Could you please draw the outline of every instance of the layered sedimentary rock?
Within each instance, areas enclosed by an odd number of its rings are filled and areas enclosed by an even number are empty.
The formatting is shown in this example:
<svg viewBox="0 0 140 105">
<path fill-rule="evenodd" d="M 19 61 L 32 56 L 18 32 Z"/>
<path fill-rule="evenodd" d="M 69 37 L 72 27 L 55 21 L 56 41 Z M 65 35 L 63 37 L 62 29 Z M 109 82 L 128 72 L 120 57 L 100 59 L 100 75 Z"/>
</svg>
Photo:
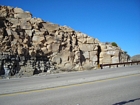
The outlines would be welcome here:
<svg viewBox="0 0 140 105">
<path fill-rule="evenodd" d="M 19 61 L 19 65 L 18 72 L 15 72 L 14 75 L 17 73 L 21 75 L 28 76 L 38 73 L 43 72 L 50 72 L 54 70 L 68 71 L 77 70 L 97 69 L 97 64 L 113 63 L 126 62 L 130 59 L 128 59 L 128 55 L 126 54 L 118 47 L 113 46 L 110 44 L 101 43 L 98 39 L 93 38 L 83 33 L 74 30 L 66 26 L 59 26 L 59 25 L 48 22 L 46 22 L 39 18 L 33 18 L 31 13 L 26 11 L 24 11 L 20 8 L 14 8 L 7 6 L 0 6 L 0 47 L 1 59 L 14 59 L 14 61 L 20 60 Z"/>
</svg>

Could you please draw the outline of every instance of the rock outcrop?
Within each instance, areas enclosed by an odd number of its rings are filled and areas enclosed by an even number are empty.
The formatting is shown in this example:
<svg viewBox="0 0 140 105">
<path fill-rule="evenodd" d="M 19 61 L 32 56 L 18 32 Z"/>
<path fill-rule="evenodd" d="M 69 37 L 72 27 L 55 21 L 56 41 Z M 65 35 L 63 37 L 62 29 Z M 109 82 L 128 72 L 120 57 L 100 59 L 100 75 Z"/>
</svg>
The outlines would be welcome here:
<svg viewBox="0 0 140 105">
<path fill-rule="evenodd" d="M 131 57 L 131 61 L 140 61 L 140 54 L 136 55 L 135 55 Z"/>
<path fill-rule="evenodd" d="M 63 71 L 82 70 L 93 69 L 97 69 L 97 68 L 99 64 L 112 63 L 127 62 L 129 59 L 127 54 L 126 54 L 118 47 L 113 46 L 110 44 L 101 43 L 98 39 L 93 38 L 83 33 L 74 30 L 66 26 L 59 26 L 59 25 L 48 22 L 46 22 L 39 18 L 33 18 L 31 13 L 26 11 L 24 11 L 20 8 L 14 8 L 7 6 L 0 6 L 0 51 L 1 55 L 0 56 L 2 60 L 6 59 L 10 59 L 11 63 L 13 58 L 13 61 L 12 66 L 14 63 L 17 68 L 19 69 L 16 71 L 14 71 L 13 75 L 19 74 L 21 76 L 29 76 L 35 74 L 41 73 L 42 72 Z M 17 63 L 15 64 L 15 60 Z M 2 67 L 2 62 L 1 65 Z"/>
</svg>

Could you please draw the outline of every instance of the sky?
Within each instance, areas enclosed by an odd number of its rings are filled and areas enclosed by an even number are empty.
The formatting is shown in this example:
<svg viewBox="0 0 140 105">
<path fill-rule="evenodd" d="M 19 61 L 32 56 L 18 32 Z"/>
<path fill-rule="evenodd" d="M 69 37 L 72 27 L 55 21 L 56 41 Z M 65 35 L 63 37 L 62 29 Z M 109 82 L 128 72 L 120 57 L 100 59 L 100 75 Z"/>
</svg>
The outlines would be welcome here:
<svg viewBox="0 0 140 105">
<path fill-rule="evenodd" d="M 116 42 L 120 48 L 124 51 L 128 51 L 127 52 L 130 56 L 134 56 L 135 55 L 140 54 L 140 0 L 0 0 L 0 5 L 2 5 L 16 7 L 22 8 L 24 11 L 28 11 L 32 13 L 33 17 L 35 17 L 43 19 L 44 21 L 48 21 L 56 24 L 69 26 L 70 27 L 77 31 L 83 32 L 84 33 L 91 37 L 99 39 L 100 42 Z"/>
</svg>

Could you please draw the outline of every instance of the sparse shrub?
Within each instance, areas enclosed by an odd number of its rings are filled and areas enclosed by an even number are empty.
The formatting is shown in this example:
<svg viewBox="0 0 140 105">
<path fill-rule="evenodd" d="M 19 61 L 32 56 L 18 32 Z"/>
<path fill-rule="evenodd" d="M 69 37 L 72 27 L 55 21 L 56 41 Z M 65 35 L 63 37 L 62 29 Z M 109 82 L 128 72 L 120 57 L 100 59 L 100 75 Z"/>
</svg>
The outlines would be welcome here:
<svg viewBox="0 0 140 105">
<path fill-rule="evenodd" d="M 112 44 L 112 46 L 118 47 L 118 45 L 114 42 L 110 43 Z"/>
<path fill-rule="evenodd" d="M 124 51 L 125 54 L 127 54 L 127 51 Z"/>
</svg>

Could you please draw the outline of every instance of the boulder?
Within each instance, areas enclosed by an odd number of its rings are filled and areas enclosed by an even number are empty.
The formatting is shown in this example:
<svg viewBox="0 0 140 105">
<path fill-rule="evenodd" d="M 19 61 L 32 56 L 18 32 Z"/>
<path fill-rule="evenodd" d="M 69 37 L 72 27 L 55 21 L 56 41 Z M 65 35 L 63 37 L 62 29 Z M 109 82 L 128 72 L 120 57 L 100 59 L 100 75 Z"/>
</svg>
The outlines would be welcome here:
<svg viewBox="0 0 140 105">
<path fill-rule="evenodd" d="M 95 45 L 94 50 L 94 51 L 98 51 L 98 45 L 94 44 Z"/>
<path fill-rule="evenodd" d="M 52 43 L 52 52 L 58 52 L 59 50 L 59 48 L 60 44 Z"/>
<path fill-rule="evenodd" d="M 93 51 L 95 47 L 95 45 L 93 44 L 80 44 L 79 47 L 82 51 Z"/>
<path fill-rule="evenodd" d="M 8 21 L 14 25 L 10 26 L 13 28 L 17 26 L 18 24 L 19 26 L 19 20 L 15 18 L 7 18 Z"/>
<path fill-rule="evenodd" d="M 10 43 L 14 45 L 17 44 L 18 40 L 16 39 L 15 39 Z"/>
<path fill-rule="evenodd" d="M 14 18 L 19 18 L 20 19 L 24 18 L 25 20 L 25 18 L 29 20 L 30 18 L 31 20 L 32 16 L 30 13 L 27 13 L 23 12 L 25 13 L 20 13 L 14 14 Z"/>
<path fill-rule="evenodd" d="M 6 31 L 9 36 L 12 35 L 12 30 L 9 28 L 7 28 Z"/>
<path fill-rule="evenodd" d="M 42 36 L 43 36 L 44 32 L 44 31 L 35 30 L 35 35 Z"/>
<path fill-rule="evenodd" d="M 31 18 L 30 20 L 31 24 L 35 24 L 33 23 L 39 24 L 43 22 L 45 22 L 40 18 Z"/>
<path fill-rule="evenodd" d="M 68 71 L 72 71 L 73 70 L 73 66 L 70 62 L 66 62 L 62 67 L 61 65 L 61 70 Z"/>
<path fill-rule="evenodd" d="M 19 20 L 21 21 L 20 26 L 21 28 L 27 30 L 25 29 L 31 30 L 32 28 L 32 27 L 29 21 L 23 20 Z"/>
<path fill-rule="evenodd" d="M 82 37 L 83 39 L 83 36 L 81 32 L 76 32 L 77 38 L 79 41 Z"/>
<path fill-rule="evenodd" d="M 89 52 L 87 51 L 82 53 L 84 54 L 83 55 L 85 59 L 89 59 L 90 57 Z"/>
<path fill-rule="evenodd" d="M 12 35 L 13 35 L 15 39 L 19 40 L 19 36 L 17 32 L 13 31 L 12 30 Z"/>
<path fill-rule="evenodd" d="M 57 55 L 61 57 L 63 65 L 64 64 L 68 62 L 68 61 L 68 59 L 70 55 L 69 51 L 64 51 L 59 54 Z M 72 62 L 73 61 L 69 61 L 71 64 Z"/>
<path fill-rule="evenodd" d="M 82 33 L 77 33 L 77 36 L 78 42 L 85 44 L 87 43 L 87 35 Z"/>
<path fill-rule="evenodd" d="M 104 44 L 100 44 L 101 50 L 102 51 L 107 51 L 107 46 Z"/>
<path fill-rule="evenodd" d="M 52 52 L 52 51 L 47 49 L 47 47 L 42 47 L 41 50 L 43 51 L 44 55 L 46 55 Z"/>
<path fill-rule="evenodd" d="M 14 13 L 24 13 L 23 9 L 19 8 L 15 7 L 17 8 L 14 8 Z"/>
<path fill-rule="evenodd" d="M 49 31 L 51 31 L 56 29 L 60 26 L 58 25 L 47 22 L 42 23 L 42 25 L 44 26 L 42 27 L 48 30 Z"/>
<path fill-rule="evenodd" d="M 113 49 L 112 45 L 108 44 L 110 45 L 106 45 L 107 49 L 109 50 L 113 50 Z"/>
<path fill-rule="evenodd" d="M 56 63 L 57 65 L 61 64 L 62 60 L 61 57 L 56 55 L 57 56 L 55 56 L 52 58 L 52 62 Z"/>
<path fill-rule="evenodd" d="M 7 17 L 8 13 L 5 11 L 0 11 L 0 17 Z"/>
<path fill-rule="evenodd" d="M 40 42 L 44 40 L 44 37 L 39 37 L 41 36 L 34 35 L 32 39 L 33 42 L 36 43 Z"/>
<path fill-rule="evenodd" d="M 28 31 L 26 28 L 25 32 L 27 35 L 31 37 L 32 35 L 32 30 L 29 29 Z"/>
<path fill-rule="evenodd" d="M 94 38 L 88 37 L 87 39 L 87 43 L 90 44 L 94 44 L 95 40 Z"/>
<path fill-rule="evenodd" d="M 93 62 L 88 60 L 86 60 L 82 65 L 83 69 L 86 70 L 90 70 L 94 68 Z"/>
<path fill-rule="evenodd" d="M 45 38 L 47 41 L 44 43 L 49 44 L 53 43 L 57 40 L 54 40 L 54 37 L 50 36 L 47 35 Z"/>
</svg>

